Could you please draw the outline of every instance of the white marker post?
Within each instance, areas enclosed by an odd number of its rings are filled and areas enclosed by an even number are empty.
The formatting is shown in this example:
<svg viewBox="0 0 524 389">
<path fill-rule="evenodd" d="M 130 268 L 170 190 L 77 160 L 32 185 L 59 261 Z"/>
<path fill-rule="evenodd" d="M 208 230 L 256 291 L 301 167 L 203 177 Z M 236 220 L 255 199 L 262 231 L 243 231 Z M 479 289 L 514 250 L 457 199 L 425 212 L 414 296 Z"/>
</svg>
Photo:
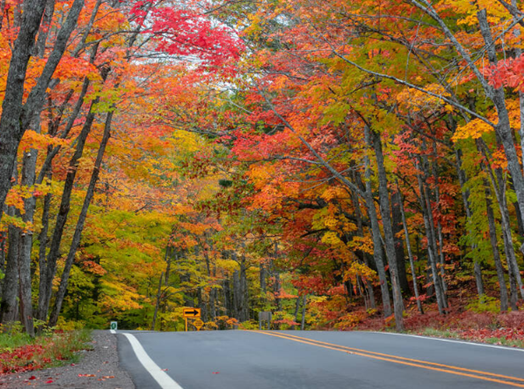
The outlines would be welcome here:
<svg viewBox="0 0 524 389">
<path fill-rule="evenodd" d="M 116 331 L 118 328 L 117 321 L 111 321 L 110 324 L 110 328 L 111 332 Z"/>
</svg>

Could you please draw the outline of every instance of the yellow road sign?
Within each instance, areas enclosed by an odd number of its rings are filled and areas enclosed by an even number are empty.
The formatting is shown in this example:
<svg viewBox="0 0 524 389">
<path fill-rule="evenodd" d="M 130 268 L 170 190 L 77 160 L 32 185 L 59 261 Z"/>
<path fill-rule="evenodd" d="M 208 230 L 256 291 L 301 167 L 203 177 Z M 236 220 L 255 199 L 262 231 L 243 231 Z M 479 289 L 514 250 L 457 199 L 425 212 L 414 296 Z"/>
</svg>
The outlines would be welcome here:
<svg viewBox="0 0 524 389">
<path fill-rule="evenodd" d="M 201 309 L 199 308 L 184 308 L 183 311 L 183 317 L 188 318 L 200 318 L 201 314 Z"/>
<path fill-rule="evenodd" d="M 204 325 L 204 322 L 199 318 L 197 319 L 193 322 L 193 324 L 197 329 L 199 332 L 200 330 Z"/>
</svg>

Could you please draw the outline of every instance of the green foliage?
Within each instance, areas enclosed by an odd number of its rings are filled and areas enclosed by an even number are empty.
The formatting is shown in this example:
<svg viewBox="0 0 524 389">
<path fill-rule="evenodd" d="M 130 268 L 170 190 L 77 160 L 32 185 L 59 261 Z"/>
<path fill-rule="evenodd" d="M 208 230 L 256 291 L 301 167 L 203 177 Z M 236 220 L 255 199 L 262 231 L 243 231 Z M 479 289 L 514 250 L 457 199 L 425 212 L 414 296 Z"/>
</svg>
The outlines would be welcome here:
<svg viewBox="0 0 524 389">
<path fill-rule="evenodd" d="M 47 367 L 60 366 L 66 363 L 77 362 L 80 358 L 79 350 L 91 349 L 92 345 L 88 344 L 91 338 L 90 331 L 85 330 L 64 332 L 45 331 L 40 335 L 34 338 L 22 333 L 18 322 L 11 329 L 11 333 L 4 333 L 0 334 L 0 374 L 5 373 L 10 373 L 40 369 Z"/>
<path fill-rule="evenodd" d="M 485 295 L 481 295 L 478 299 L 472 302 L 466 306 L 466 310 L 467 309 L 476 313 L 484 313 L 488 312 L 492 313 L 496 313 L 500 312 L 500 301 L 496 298 Z"/>
</svg>

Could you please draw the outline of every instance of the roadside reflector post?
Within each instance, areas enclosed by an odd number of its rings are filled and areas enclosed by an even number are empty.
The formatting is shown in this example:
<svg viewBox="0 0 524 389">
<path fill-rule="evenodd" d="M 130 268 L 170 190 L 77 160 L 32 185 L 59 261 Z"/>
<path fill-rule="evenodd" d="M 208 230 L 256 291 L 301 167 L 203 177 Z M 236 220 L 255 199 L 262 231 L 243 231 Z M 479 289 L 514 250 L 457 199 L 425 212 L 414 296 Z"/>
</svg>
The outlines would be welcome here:
<svg viewBox="0 0 524 389">
<path fill-rule="evenodd" d="M 117 321 L 111 321 L 110 324 L 110 330 L 112 330 L 116 331 L 118 328 Z"/>
</svg>

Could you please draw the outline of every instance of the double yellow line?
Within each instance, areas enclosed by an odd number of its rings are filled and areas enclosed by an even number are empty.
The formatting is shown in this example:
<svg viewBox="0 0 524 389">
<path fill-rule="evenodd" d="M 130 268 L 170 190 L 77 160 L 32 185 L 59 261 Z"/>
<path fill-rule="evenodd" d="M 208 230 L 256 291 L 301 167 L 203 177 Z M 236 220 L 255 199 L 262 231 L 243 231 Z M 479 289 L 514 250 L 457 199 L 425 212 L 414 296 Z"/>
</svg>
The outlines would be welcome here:
<svg viewBox="0 0 524 389">
<path fill-rule="evenodd" d="M 253 331 L 258 333 L 298 342 L 332 350 L 374 359 L 431 370 L 450 374 L 468 377 L 517 387 L 524 388 L 524 378 L 515 377 L 498 374 L 465 368 L 449 365 L 414 359 L 364 350 L 325 342 L 319 341 L 285 333 L 264 331 Z"/>
</svg>

